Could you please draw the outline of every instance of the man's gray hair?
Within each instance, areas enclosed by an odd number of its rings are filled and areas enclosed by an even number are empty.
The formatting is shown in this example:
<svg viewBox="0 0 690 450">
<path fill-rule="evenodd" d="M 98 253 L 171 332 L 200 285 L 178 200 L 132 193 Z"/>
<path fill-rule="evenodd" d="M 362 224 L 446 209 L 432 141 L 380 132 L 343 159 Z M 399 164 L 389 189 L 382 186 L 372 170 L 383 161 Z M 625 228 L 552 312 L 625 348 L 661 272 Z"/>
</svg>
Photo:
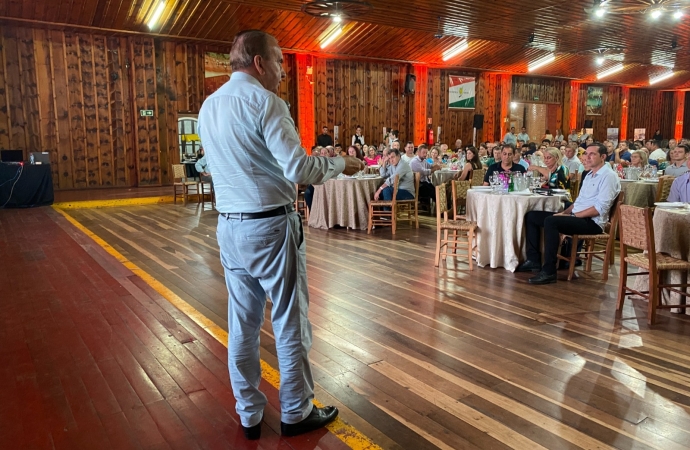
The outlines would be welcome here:
<svg viewBox="0 0 690 450">
<path fill-rule="evenodd" d="M 233 71 L 244 69 L 250 67 L 254 61 L 254 57 L 258 55 L 265 59 L 270 59 L 269 49 L 271 45 L 276 42 L 275 38 L 270 34 L 260 30 L 247 30 L 239 33 L 235 36 L 230 54 L 231 67 Z"/>
</svg>

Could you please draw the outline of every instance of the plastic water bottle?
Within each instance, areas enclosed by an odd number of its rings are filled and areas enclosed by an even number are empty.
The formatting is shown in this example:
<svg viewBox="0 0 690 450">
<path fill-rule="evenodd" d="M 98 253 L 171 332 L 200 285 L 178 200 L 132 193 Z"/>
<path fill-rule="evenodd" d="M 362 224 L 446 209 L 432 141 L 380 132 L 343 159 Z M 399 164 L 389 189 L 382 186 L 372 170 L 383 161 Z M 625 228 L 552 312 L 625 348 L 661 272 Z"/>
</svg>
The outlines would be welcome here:
<svg viewBox="0 0 690 450">
<path fill-rule="evenodd" d="M 30 164 L 33 165 L 35 164 L 35 158 L 32 152 L 30 155 Z"/>
</svg>

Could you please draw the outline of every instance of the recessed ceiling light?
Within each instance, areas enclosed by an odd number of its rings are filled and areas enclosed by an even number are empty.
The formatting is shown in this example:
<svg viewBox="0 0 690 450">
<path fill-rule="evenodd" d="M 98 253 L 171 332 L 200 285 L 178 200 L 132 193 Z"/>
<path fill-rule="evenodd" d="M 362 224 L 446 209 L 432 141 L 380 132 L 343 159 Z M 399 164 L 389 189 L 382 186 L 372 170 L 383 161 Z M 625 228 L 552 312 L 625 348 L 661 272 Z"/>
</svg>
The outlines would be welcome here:
<svg viewBox="0 0 690 450">
<path fill-rule="evenodd" d="M 596 58 L 596 64 L 600 66 L 605 62 L 605 58 L 602 56 Z"/>
<path fill-rule="evenodd" d="M 606 12 L 606 10 L 604 7 L 600 6 L 597 8 L 596 8 L 594 13 L 596 17 L 600 18 L 604 16 Z"/>
<path fill-rule="evenodd" d="M 656 8 L 651 11 L 651 16 L 653 19 L 657 19 L 662 15 L 662 11 L 660 8 Z"/>
<path fill-rule="evenodd" d="M 338 15 L 333 16 L 333 21 L 337 23 L 340 23 L 342 20 L 342 18 L 340 14 L 336 14 Z"/>
<path fill-rule="evenodd" d="M 677 20 L 680 20 L 683 16 L 683 12 L 679 10 L 673 14 L 673 18 Z"/>
<path fill-rule="evenodd" d="M 528 65 L 528 71 L 532 71 L 552 62 L 555 60 L 555 54 L 551 53 L 533 62 Z"/>
<path fill-rule="evenodd" d="M 671 71 L 653 78 L 650 78 L 649 84 L 651 85 L 656 83 L 667 79 L 671 77 L 675 74 L 673 71 Z"/>
<path fill-rule="evenodd" d="M 597 79 L 601 79 L 611 75 L 620 71 L 624 68 L 624 64 L 619 64 L 617 65 L 612 67 L 604 71 L 597 74 Z"/>
<path fill-rule="evenodd" d="M 161 0 L 158 5 L 147 25 L 150 30 L 154 28 L 157 24 L 161 16 L 165 9 L 165 4 L 166 6 L 165 0 Z"/>
</svg>

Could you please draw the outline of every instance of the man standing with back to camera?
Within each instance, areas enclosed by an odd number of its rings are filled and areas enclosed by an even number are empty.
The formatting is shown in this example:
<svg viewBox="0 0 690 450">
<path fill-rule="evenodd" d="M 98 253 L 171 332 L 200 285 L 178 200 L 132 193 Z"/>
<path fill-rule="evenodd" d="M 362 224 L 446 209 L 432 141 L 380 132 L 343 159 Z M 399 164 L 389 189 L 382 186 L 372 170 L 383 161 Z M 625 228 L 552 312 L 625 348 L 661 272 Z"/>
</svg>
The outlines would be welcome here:
<svg viewBox="0 0 690 450">
<path fill-rule="evenodd" d="M 261 377 L 259 341 L 267 295 L 273 303 L 271 314 L 280 373 L 281 434 L 292 436 L 318 429 L 336 418 L 338 410 L 331 406 L 318 408 L 313 405 L 313 381 L 308 354 L 312 343 L 311 325 L 308 319 L 308 295 L 306 269 L 306 248 L 300 215 L 294 211 L 295 183 L 305 185 L 322 183 L 342 172 L 349 175 L 362 170 L 365 165 L 356 158 L 334 158 L 306 156 L 285 102 L 274 93 L 285 76 L 282 53 L 276 38 L 262 31 L 248 30 L 235 36 L 230 56 L 233 73 L 230 80 L 204 102 L 199 115 L 200 133 L 214 181 L 219 214 L 217 235 L 228 292 L 228 362 L 231 382 L 244 434 L 249 439 L 259 439 L 266 397 L 259 389 Z"/>
</svg>

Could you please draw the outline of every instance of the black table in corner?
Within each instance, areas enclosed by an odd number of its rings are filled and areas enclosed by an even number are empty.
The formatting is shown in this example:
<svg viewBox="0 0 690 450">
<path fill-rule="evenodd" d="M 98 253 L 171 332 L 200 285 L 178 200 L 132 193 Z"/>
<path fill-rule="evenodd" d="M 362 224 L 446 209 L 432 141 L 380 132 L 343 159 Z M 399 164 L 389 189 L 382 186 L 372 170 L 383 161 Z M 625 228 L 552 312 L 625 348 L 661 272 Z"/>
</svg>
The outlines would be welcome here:
<svg viewBox="0 0 690 450">
<path fill-rule="evenodd" d="M 11 208 L 19 208 L 51 205 L 54 201 L 53 181 L 50 164 L 32 165 L 24 163 L 24 165 L 14 164 L 0 163 L 0 207 Z"/>
</svg>

